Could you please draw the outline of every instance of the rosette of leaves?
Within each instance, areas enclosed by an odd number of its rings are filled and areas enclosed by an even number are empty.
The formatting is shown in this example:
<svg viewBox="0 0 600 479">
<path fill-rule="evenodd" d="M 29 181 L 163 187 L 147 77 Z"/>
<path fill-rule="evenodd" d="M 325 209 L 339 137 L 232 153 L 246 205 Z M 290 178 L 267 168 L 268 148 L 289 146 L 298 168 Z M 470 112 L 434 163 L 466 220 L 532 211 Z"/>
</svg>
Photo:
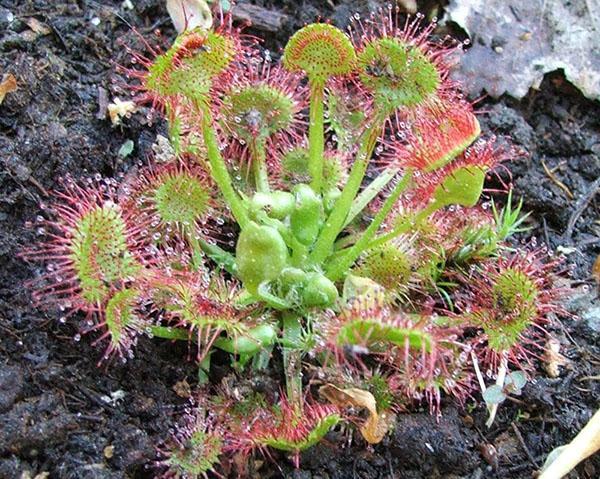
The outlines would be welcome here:
<svg viewBox="0 0 600 479">
<path fill-rule="evenodd" d="M 224 14 L 215 29 L 183 31 L 168 51 L 139 63 L 147 70 L 138 74 L 146 96 L 165 111 L 177 152 L 190 151 L 167 165 L 131 173 L 116 195 L 79 188 L 75 195 L 58 196 L 52 240 L 29 258 L 56 262 L 48 285 L 37 293 L 38 297 L 73 298 L 72 308 L 103 316 L 114 346 L 133 343 L 136 329 L 147 326 L 153 336 L 196 342 L 205 374 L 213 347 L 229 353 L 240 375 L 252 360 L 254 370 L 265 366 L 274 347 L 279 348 L 286 393 L 279 406 L 254 410 L 246 429 L 236 427 L 230 413 L 220 416 L 224 432 L 240 432 L 224 438 L 224 450 L 276 448 L 294 455 L 318 442 L 340 419 L 339 409 L 306 402 L 302 379 L 306 360 L 319 362 L 317 367 L 351 370 L 359 380 L 376 365 L 393 385 L 389 390 L 412 400 L 427 399 L 435 410 L 443 392 L 463 398 L 471 385 L 464 367 L 464 326 L 477 329 L 476 351 L 520 353 L 524 339 L 555 305 L 548 280 L 522 261 L 497 259 L 497 244 L 515 230 L 516 216 L 497 222 L 495 233 L 472 233 L 451 225 L 445 213 L 460 206 L 465 215 L 479 203 L 487 174 L 508 154 L 482 138 L 472 105 L 461 99 L 456 84 L 448 80 L 449 57 L 460 46 L 430 41 L 433 26 L 423 26 L 420 19 L 401 23 L 387 10 L 378 18 L 353 26 L 349 35 L 326 23 L 311 24 L 296 32 L 284 49 L 281 65 L 272 68 Z M 178 475 L 188 466 L 195 475 L 207 474 L 219 457 L 213 427 L 186 436 L 188 447 L 171 457 Z M 354 92 L 366 101 L 360 114 L 344 92 Z M 377 412 L 375 395 L 358 394 L 371 412 Z M 473 266 L 473 276 L 463 280 L 465 268 Z M 324 131 L 328 112 L 333 133 Z M 429 244 L 425 255 L 416 245 Z M 500 311 L 506 316 L 504 323 L 495 314 Z M 449 240 L 435 243 L 436 234 Z M 449 283 L 443 294 L 440 281 Z"/>
</svg>

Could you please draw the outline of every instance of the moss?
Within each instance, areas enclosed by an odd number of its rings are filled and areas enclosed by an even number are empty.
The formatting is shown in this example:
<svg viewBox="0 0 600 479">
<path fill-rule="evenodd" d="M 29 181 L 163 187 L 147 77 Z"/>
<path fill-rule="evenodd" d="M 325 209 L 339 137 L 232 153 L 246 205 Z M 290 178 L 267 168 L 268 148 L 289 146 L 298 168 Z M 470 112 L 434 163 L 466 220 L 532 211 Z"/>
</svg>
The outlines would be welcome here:
<svg viewBox="0 0 600 479">
<path fill-rule="evenodd" d="M 374 374 L 373 376 L 369 377 L 365 380 L 365 387 L 374 396 L 377 405 L 377 409 L 379 412 L 391 409 L 394 403 L 394 395 L 388 383 L 388 380 L 382 374 Z"/>
</svg>

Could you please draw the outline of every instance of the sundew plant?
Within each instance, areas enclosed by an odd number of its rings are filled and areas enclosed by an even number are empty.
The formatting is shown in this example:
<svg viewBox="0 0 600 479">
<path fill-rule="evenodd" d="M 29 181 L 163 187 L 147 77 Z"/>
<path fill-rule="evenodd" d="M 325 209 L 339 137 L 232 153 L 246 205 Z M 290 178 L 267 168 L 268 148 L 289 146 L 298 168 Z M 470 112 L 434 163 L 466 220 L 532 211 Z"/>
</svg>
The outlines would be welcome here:
<svg viewBox="0 0 600 479">
<path fill-rule="evenodd" d="M 150 104 L 167 119 L 173 158 L 166 162 L 153 161 L 120 180 L 98 177 L 81 180 L 68 177 L 35 223 L 43 242 L 24 253 L 25 259 L 45 262 L 46 272 L 35 280 L 35 301 L 41 306 L 58 307 L 65 321 L 83 312 L 85 328 L 104 348 L 100 361 L 132 358 L 140 335 L 189 342 L 199 366 L 199 396 L 158 464 L 168 477 L 202 477 L 253 453 L 280 450 L 298 462 L 300 452 L 318 443 L 329 430 L 345 420 L 355 424 L 367 442 L 378 443 L 393 425 L 394 414 L 424 402 L 438 414 L 442 395 L 463 401 L 490 381 L 502 388 L 511 374 L 532 372 L 549 314 L 558 311 L 552 277 L 556 264 L 544 250 L 530 246 L 515 249 L 506 240 L 524 227 L 519 205 L 508 199 L 503 210 L 487 199 L 480 202 L 486 177 L 513 153 L 509 147 L 499 148 L 492 137 L 483 137 L 472 105 L 460 94 L 460 86 L 447 77 L 460 43 L 431 37 L 435 24 L 426 26 L 419 17 L 401 22 L 392 6 L 361 20 L 357 15 L 347 33 L 325 23 L 309 24 L 294 34 L 276 63 L 221 12 L 213 29 L 196 28 L 182 32 L 167 51 L 134 52 L 131 68 L 125 68 L 138 102 Z M 243 394 L 211 383 L 211 360 L 218 349 L 230 355 L 232 374 L 244 379 L 268 368 L 281 372 L 279 394 Z M 356 413 L 366 408 L 368 420 Z"/>
</svg>

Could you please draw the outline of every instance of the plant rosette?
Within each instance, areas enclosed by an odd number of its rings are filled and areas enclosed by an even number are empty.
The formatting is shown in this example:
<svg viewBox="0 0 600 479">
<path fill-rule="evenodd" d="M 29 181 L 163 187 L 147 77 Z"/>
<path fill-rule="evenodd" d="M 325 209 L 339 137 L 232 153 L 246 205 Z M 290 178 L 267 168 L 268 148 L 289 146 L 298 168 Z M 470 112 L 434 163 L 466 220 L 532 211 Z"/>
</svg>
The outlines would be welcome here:
<svg viewBox="0 0 600 479">
<path fill-rule="evenodd" d="M 173 158 L 133 168 L 121 179 L 66 180 L 33 224 L 41 242 L 23 252 L 25 260 L 45 265 L 33 284 L 35 305 L 59 309 L 64 321 L 81 317 L 106 347 L 102 359 L 132 357 L 140 334 L 171 341 L 187 341 L 197 353 L 199 383 L 204 385 L 202 406 L 190 408 L 189 422 L 174 438 L 176 446 L 159 465 L 172 477 L 203 477 L 217 473 L 240 452 L 279 450 L 289 454 L 297 467 L 300 454 L 348 418 L 344 411 L 356 407 L 369 410 L 367 422 L 354 421 L 368 442 L 379 442 L 391 427 L 392 410 L 426 402 L 438 414 L 443 395 L 462 401 L 475 390 L 474 369 L 479 363 L 500 377 L 485 399 L 496 404 L 522 387 L 517 368 L 532 371 L 536 338 L 559 308 L 561 292 L 552 285 L 558 263 L 545 255 L 509 245 L 509 236 L 523 230 L 520 203 L 499 209 L 486 198 L 485 181 L 497 166 L 514 155 L 514 149 L 497 147 L 494 138 L 482 136 L 474 107 L 461 97 L 460 86 L 447 78 L 451 60 L 460 43 L 431 40 L 436 25 L 420 17 L 405 20 L 393 6 L 365 21 L 355 18 L 348 34 L 327 23 L 308 24 L 291 37 L 279 62 L 272 62 L 253 39 L 234 26 L 231 15 L 215 8 L 212 27 L 188 25 L 165 51 L 133 52 L 130 68 L 118 68 L 132 80 L 135 102 L 151 105 L 167 119 Z M 253 408 L 242 422 L 231 400 L 220 404 L 211 359 L 215 350 L 229 359 L 230 373 L 239 377 L 256 375 L 271 367 L 284 393 Z M 326 404 L 307 399 L 307 385 L 324 373 L 331 377 Z"/>
</svg>

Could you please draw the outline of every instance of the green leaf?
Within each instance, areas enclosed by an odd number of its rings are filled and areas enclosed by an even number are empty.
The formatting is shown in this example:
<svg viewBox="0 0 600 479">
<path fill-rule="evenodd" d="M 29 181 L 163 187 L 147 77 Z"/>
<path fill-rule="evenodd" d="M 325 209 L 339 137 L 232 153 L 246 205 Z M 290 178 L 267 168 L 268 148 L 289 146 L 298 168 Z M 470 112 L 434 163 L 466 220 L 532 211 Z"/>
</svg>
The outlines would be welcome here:
<svg viewBox="0 0 600 479">
<path fill-rule="evenodd" d="M 230 339 L 222 338 L 218 338 L 215 342 L 215 346 L 229 353 L 234 354 L 253 355 L 259 352 L 264 348 L 274 343 L 277 333 L 271 324 L 261 324 L 250 330 L 245 334 Z"/>
<path fill-rule="evenodd" d="M 360 79 L 365 86 L 374 93 L 376 106 L 389 114 L 399 107 L 414 107 L 422 103 L 437 91 L 441 81 L 441 77 L 435 65 L 420 48 L 400 38 L 394 37 L 385 37 L 372 39 L 367 43 L 358 56 L 358 61 L 360 72 Z"/>
<path fill-rule="evenodd" d="M 275 280 L 288 262 L 288 250 L 286 244 L 277 230 L 271 226 L 259 225 L 254 222 L 250 222 L 247 228 L 243 229 L 239 237 L 236 251 L 237 271 L 247 290 L 253 294 L 257 294 L 259 285 L 264 282 Z"/>
<path fill-rule="evenodd" d="M 497 385 L 493 385 L 486 389 L 486 390 L 483 394 L 483 398 L 487 405 L 501 404 L 507 397 L 503 391 L 501 386 Z"/>
<path fill-rule="evenodd" d="M 516 371 L 509 374 L 506 378 L 505 384 L 510 391 L 508 392 L 520 393 L 521 389 L 525 386 L 527 382 L 527 378 L 526 374 L 522 371 Z"/>
<path fill-rule="evenodd" d="M 119 149 L 118 154 L 119 157 L 124 158 L 128 157 L 133 151 L 135 146 L 133 141 L 131 140 L 126 140 Z"/>
<path fill-rule="evenodd" d="M 310 81 L 323 84 L 331 76 L 350 74 L 354 68 L 356 57 L 353 45 L 347 35 L 342 31 L 331 25 L 323 23 L 314 23 L 306 26 L 294 34 L 288 42 L 284 50 L 283 63 L 288 70 L 296 72 L 303 71 L 308 77 Z"/>
<path fill-rule="evenodd" d="M 390 182 L 398 172 L 399 170 L 395 168 L 388 168 L 377 176 L 355 199 L 351 207 L 348 217 L 344 223 L 344 227 L 353 221 L 358 215 Z"/>
<path fill-rule="evenodd" d="M 369 278 L 348 274 L 345 279 L 343 289 L 342 299 L 344 304 L 348 303 L 351 299 L 363 296 L 375 296 L 376 293 L 382 291 L 382 287 L 374 281 Z"/>
<path fill-rule="evenodd" d="M 475 206 L 479 200 L 483 188 L 486 172 L 483 168 L 476 166 L 464 166 L 454 171 L 444 179 L 434 192 L 435 201 L 438 205 L 443 206 L 456 204 L 469 207 Z"/>
</svg>

